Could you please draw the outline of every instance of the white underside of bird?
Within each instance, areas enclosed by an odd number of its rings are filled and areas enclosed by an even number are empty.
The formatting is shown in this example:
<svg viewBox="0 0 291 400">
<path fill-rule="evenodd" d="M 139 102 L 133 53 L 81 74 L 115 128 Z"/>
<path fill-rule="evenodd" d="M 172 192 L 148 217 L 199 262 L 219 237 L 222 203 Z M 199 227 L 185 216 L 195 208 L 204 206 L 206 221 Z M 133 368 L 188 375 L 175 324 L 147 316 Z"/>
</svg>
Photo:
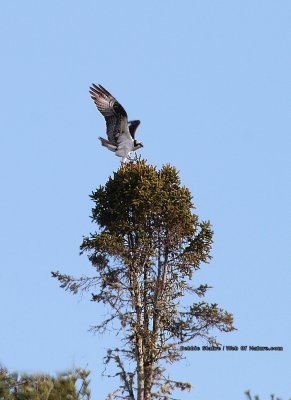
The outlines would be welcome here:
<svg viewBox="0 0 291 400">
<path fill-rule="evenodd" d="M 106 147 L 109 150 L 114 152 L 116 156 L 121 157 L 122 157 L 121 163 L 122 162 L 123 163 L 131 159 L 130 156 L 133 151 L 135 151 L 134 142 L 134 140 L 130 138 L 123 139 L 121 142 L 117 144 L 117 146 L 112 144 L 107 140 L 101 137 L 99 137 L 99 141 L 100 140 L 102 145 Z"/>
</svg>

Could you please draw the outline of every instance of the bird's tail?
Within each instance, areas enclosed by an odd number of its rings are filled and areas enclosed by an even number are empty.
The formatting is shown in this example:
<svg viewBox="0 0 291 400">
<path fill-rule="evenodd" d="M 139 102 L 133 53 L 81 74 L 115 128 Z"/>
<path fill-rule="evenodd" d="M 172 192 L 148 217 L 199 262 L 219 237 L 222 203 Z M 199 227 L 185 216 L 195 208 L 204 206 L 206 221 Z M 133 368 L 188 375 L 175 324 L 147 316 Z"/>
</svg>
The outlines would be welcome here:
<svg viewBox="0 0 291 400">
<path fill-rule="evenodd" d="M 118 147 L 114 145 L 109 141 L 101 137 L 99 137 L 99 139 L 101 142 L 102 146 L 104 146 L 110 150 L 114 152 L 115 152 L 117 148 Z"/>
</svg>

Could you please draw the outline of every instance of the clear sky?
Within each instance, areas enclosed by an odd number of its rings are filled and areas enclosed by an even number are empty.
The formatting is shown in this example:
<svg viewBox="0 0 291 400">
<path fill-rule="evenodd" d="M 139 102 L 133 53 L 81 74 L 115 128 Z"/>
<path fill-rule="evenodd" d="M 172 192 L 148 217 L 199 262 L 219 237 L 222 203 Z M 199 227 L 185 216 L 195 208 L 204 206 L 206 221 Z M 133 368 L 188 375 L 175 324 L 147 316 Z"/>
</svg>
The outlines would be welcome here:
<svg viewBox="0 0 291 400">
<path fill-rule="evenodd" d="M 237 332 L 217 336 L 224 345 L 284 346 L 284 352 L 187 353 L 187 359 L 172 367 L 173 376 L 193 382 L 192 393 L 176 393 L 182 400 L 245 399 L 244 391 L 249 389 L 266 399 L 273 392 L 285 400 L 291 395 L 290 372 L 290 236 L 290 121 L 287 108 L 290 91 L 290 1 L 253 0 L 111 1 L 52 0 L 45 2 L 12 0 L 1 3 L 0 17 L 1 73 L 0 164 L 1 192 L 0 347 L 0 361 L 11 370 L 53 373 L 76 365 L 91 368 L 94 399 L 102 399 L 118 383 L 100 376 L 105 348 L 115 343 L 115 337 L 96 337 L 87 330 L 103 313 L 103 307 L 64 292 L 50 276 L 51 269 L 77 275 L 94 273 L 86 257 L 78 255 L 83 236 L 94 230 L 89 217 L 92 205 L 88 195 L 118 167 L 119 159 L 101 146 L 97 138 L 105 132 L 104 121 L 89 97 L 88 88 L 92 82 L 103 84 L 126 108 L 130 118 L 142 120 L 137 136 L 145 145 L 140 154 L 159 167 L 164 163 L 176 164 L 183 183 L 191 189 L 200 219 L 211 219 L 215 233 L 212 262 L 201 269 L 194 279 L 214 287 L 206 298 L 234 314 Z"/>
</svg>

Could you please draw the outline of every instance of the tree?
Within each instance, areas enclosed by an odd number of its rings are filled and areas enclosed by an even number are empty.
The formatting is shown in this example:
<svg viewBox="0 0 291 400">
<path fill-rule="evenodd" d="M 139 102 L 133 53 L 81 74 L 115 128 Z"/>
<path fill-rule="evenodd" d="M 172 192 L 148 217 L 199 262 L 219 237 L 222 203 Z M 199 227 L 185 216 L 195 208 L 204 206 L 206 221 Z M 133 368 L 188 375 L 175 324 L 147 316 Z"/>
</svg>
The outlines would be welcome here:
<svg viewBox="0 0 291 400">
<path fill-rule="evenodd" d="M 95 276 L 77 278 L 57 272 L 52 273 L 53 277 L 57 278 L 63 288 L 75 294 L 79 292 L 92 291 L 92 301 L 104 303 L 110 310 L 106 319 L 93 328 L 98 332 L 103 333 L 113 325 L 122 333 L 122 348 L 109 349 L 105 358 L 105 365 L 114 360 L 118 370 L 117 375 L 120 379 L 120 387 L 110 396 L 131 400 L 170 399 L 174 389 L 191 389 L 191 383 L 175 381 L 166 375 L 166 364 L 181 360 L 183 353 L 180 346 L 200 337 L 210 345 L 217 345 L 215 337 L 210 333 L 213 328 L 226 332 L 234 331 L 232 315 L 219 308 L 217 304 L 209 304 L 202 300 L 194 302 L 187 306 L 186 302 L 194 296 L 202 299 L 209 288 L 207 284 L 195 288 L 192 284 L 193 276 L 203 263 L 209 262 L 213 233 L 209 222 L 199 220 L 193 212 L 192 198 L 188 189 L 181 185 L 177 170 L 168 164 L 159 170 L 141 159 L 120 166 L 104 186 L 100 186 L 91 196 L 94 203 L 92 211 L 92 221 L 97 224 L 97 230 L 82 240 L 81 253 L 87 252 L 89 260 L 96 271 Z"/>
<path fill-rule="evenodd" d="M 16 372 L 10 374 L 7 369 L 3 367 L 0 367 L 0 400 L 90 400 L 89 380 L 88 382 L 89 372 L 83 369 L 78 368 L 71 371 L 68 371 L 60 374 L 56 377 L 40 374 L 35 374 L 31 375 L 25 374 L 20 375 Z"/>
</svg>

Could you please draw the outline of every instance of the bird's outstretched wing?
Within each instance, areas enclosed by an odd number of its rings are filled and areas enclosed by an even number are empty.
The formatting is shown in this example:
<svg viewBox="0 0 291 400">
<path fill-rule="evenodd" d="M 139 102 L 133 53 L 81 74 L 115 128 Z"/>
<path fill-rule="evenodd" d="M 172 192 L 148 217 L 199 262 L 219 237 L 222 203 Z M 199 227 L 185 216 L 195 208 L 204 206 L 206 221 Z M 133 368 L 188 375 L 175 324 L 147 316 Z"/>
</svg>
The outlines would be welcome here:
<svg viewBox="0 0 291 400">
<path fill-rule="evenodd" d="M 128 122 L 129 126 L 128 124 L 130 134 L 133 140 L 134 138 L 135 140 L 135 133 L 140 123 L 140 121 L 138 120 L 132 120 L 134 121 L 130 121 Z"/>
<path fill-rule="evenodd" d="M 121 125 L 123 121 L 127 124 L 127 113 L 119 102 L 103 87 L 99 83 L 99 85 L 92 84 L 89 91 L 92 99 L 100 112 L 105 117 L 107 130 L 107 135 L 109 140 L 112 144 L 116 144 L 118 140 L 119 136 L 121 132 Z"/>
</svg>

